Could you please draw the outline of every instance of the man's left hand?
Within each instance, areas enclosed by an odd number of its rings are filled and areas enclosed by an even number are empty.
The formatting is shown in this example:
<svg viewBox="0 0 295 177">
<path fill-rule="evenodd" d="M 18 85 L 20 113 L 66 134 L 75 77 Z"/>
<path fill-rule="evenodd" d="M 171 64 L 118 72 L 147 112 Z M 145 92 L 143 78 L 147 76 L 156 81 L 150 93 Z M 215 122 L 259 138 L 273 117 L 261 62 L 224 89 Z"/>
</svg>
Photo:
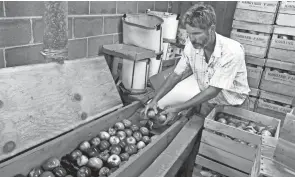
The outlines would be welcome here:
<svg viewBox="0 0 295 177">
<path fill-rule="evenodd" d="M 170 125 L 174 123 L 179 117 L 178 115 L 179 111 L 172 107 L 166 107 L 160 114 L 166 115 L 167 119 L 166 120 L 162 125 Z"/>
</svg>

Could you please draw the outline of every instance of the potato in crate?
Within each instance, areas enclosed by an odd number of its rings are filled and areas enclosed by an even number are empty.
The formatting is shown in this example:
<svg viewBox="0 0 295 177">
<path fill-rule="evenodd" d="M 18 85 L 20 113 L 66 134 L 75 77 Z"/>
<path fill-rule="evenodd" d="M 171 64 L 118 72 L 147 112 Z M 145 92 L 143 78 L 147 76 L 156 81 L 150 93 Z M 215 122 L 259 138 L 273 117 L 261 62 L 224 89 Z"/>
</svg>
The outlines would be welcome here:
<svg viewBox="0 0 295 177">
<path fill-rule="evenodd" d="M 275 18 L 278 7 L 279 2 L 277 1 L 238 1 L 237 4 L 234 16 L 234 19 L 237 20 L 251 22 L 266 24 L 274 24 L 275 20 Z"/>
<path fill-rule="evenodd" d="M 280 4 L 277 17 L 276 20 L 276 24 L 284 26 L 291 26 L 295 27 L 295 20 L 294 22 L 295 14 L 295 1 L 282 1 Z"/>
<path fill-rule="evenodd" d="M 227 106 L 215 107 L 210 114 L 206 117 L 203 130 L 199 152 L 199 157 L 208 160 L 213 161 L 218 164 L 224 169 L 226 169 L 227 173 L 221 173 L 232 177 L 243 176 L 247 176 L 251 171 L 257 147 L 261 142 L 261 137 L 264 136 L 278 138 L 280 127 L 280 120 L 267 116 L 246 110 L 245 109 Z"/>
<path fill-rule="evenodd" d="M 258 87 L 260 83 L 261 78 L 263 70 L 264 62 L 265 64 L 265 59 L 255 58 L 257 57 L 246 56 L 247 73 L 248 81 L 249 86 L 253 88 L 258 88 Z"/>
<path fill-rule="evenodd" d="M 295 28 L 293 27 L 275 26 L 272 38 L 270 45 L 270 48 L 268 52 L 268 56 L 266 57 L 273 59 L 282 61 L 286 62 L 290 62 L 295 63 L 294 54 L 295 56 Z"/>
<path fill-rule="evenodd" d="M 232 29 L 230 37 L 235 40 L 239 42 L 244 45 L 246 55 L 253 56 L 260 58 L 264 58 L 266 56 L 268 47 L 269 47 L 271 33 L 273 32 L 273 25 L 260 24 L 240 21 L 234 20 L 232 25 Z"/>
<path fill-rule="evenodd" d="M 280 119 L 283 124 L 284 118 L 285 120 L 286 113 L 288 113 L 292 110 L 292 106 L 291 106 L 293 98 L 289 96 L 278 94 L 261 90 L 260 92 L 260 96 L 257 102 L 257 106 L 255 112 L 256 112 L 273 117 Z"/>
<path fill-rule="evenodd" d="M 263 90 L 275 93 L 291 96 L 295 96 L 295 63 L 290 63 L 273 60 L 268 59 L 267 61 L 266 59 L 265 67 L 259 88 Z"/>
</svg>

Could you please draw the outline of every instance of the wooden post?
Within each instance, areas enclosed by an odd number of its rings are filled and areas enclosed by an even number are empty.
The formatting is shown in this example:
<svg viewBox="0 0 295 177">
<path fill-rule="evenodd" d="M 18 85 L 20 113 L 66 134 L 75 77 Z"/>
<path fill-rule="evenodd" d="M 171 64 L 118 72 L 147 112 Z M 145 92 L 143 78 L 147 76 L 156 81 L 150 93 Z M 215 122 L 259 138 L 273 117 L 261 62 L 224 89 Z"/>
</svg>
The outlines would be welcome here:
<svg viewBox="0 0 295 177">
<path fill-rule="evenodd" d="M 68 59 L 68 47 L 67 49 L 68 41 L 68 3 L 65 1 L 46 1 L 44 2 L 45 6 L 45 11 L 43 17 L 44 24 L 44 28 L 43 45 L 44 43 L 43 51 L 41 51 L 41 53 L 45 58 L 46 62 L 56 61 L 62 64 L 64 60 Z"/>
</svg>

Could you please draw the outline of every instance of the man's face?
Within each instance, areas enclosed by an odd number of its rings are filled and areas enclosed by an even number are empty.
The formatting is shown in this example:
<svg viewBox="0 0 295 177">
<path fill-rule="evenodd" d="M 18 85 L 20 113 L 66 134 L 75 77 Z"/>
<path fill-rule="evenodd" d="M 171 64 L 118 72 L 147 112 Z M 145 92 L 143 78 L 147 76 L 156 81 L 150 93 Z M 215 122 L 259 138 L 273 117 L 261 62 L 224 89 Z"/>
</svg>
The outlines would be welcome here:
<svg viewBox="0 0 295 177">
<path fill-rule="evenodd" d="M 210 27 L 209 30 L 205 30 L 198 27 L 193 27 L 187 24 L 186 25 L 186 30 L 190 39 L 190 40 L 192 44 L 195 49 L 202 49 L 209 43 L 210 37 Z"/>
</svg>

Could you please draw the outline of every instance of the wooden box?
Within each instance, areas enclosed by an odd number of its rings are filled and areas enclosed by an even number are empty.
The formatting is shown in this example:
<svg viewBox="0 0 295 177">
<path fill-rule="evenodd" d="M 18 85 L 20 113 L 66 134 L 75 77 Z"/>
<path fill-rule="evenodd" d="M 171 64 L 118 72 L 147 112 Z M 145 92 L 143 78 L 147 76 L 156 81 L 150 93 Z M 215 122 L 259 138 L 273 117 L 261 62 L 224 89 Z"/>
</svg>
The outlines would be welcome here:
<svg viewBox="0 0 295 177">
<path fill-rule="evenodd" d="M 253 167 L 251 173 L 250 177 L 294 177 L 295 175 L 295 171 L 294 171 L 280 163 L 273 159 L 274 151 L 277 143 L 277 139 L 269 139 L 267 140 L 263 138 L 262 143 L 259 147 L 257 153 Z"/>
<path fill-rule="evenodd" d="M 287 26 L 291 26 L 295 27 L 295 20 L 294 22 L 295 14 L 295 2 L 293 1 L 282 1 L 279 8 L 278 13 L 276 20 L 276 24 L 278 25 Z"/>
<path fill-rule="evenodd" d="M 271 42 L 269 51 L 268 52 L 268 58 L 269 58 L 286 62 L 290 62 L 295 63 L 295 57 L 294 59 L 295 49 L 295 28 L 290 27 L 276 26 L 275 25 L 274 32 Z"/>
<path fill-rule="evenodd" d="M 241 107 L 245 109 L 247 109 L 251 111 L 255 111 L 257 102 L 260 92 L 260 90 L 255 88 L 250 88 L 251 90 L 249 94 L 249 101 L 250 101 L 249 105 L 250 103 L 249 107 L 244 103 Z"/>
<path fill-rule="evenodd" d="M 231 38 L 239 42 L 245 46 L 245 51 L 246 55 L 254 56 L 258 57 L 263 58 L 266 56 L 267 50 L 269 46 L 270 40 L 270 34 L 272 33 L 273 29 L 273 25 L 260 24 L 256 23 L 246 22 L 234 20 L 232 25 L 232 29 L 230 37 Z"/>
<path fill-rule="evenodd" d="M 261 135 L 256 134 L 248 132 L 226 124 L 221 123 L 215 120 L 216 115 L 221 112 L 236 116 L 248 121 L 252 121 L 265 126 L 270 126 L 275 128 L 274 138 L 278 138 L 279 134 L 280 126 L 280 120 L 260 114 L 243 109 L 233 107 L 225 106 L 223 107 L 218 107 L 214 108 L 210 114 L 206 118 L 204 124 L 204 129 L 202 133 L 201 143 L 199 151 L 199 154 L 207 159 L 211 159 L 217 162 L 222 165 L 230 171 L 235 171 L 231 173 L 230 177 L 235 177 L 236 171 L 242 172 L 244 176 L 250 174 L 257 148 L 257 147 L 261 142 Z M 244 143 L 237 142 L 237 139 L 243 141 Z M 227 175 L 227 174 L 220 172 L 222 174 Z"/>
<path fill-rule="evenodd" d="M 248 83 L 250 87 L 254 88 L 258 88 L 260 83 L 261 78 L 263 70 L 264 62 L 265 64 L 265 59 L 255 58 L 257 57 L 246 56 L 246 57 L 247 73 Z"/>
<path fill-rule="evenodd" d="M 278 6 L 278 1 L 272 1 L 274 2 L 268 1 L 264 1 L 266 2 L 260 1 L 238 1 L 237 4 L 234 16 L 234 19 L 237 20 L 250 22 L 266 24 L 274 24 L 277 10 Z"/>
<path fill-rule="evenodd" d="M 293 63 L 288 63 L 275 60 L 272 60 L 268 59 L 267 61 L 266 59 L 265 67 L 259 88 L 263 90 L 284 95 L 286 95 L 294 97 L 295 95 L 295 64 Z"/>
<path fill-rule="evenodd" d="M 291 112 L 292 108 L 291 104 L 293 99 L 292 97 L 284 95 L 274 93 L 261 90 L 260 92 L 260 96 L 258 100 L 257 105 L 255 112 L 256 112 L 273 117 L 274 117 L 281 120 L 282 126 L 286 115 L 286 113 L 287 113 Z"/>
</svg>

